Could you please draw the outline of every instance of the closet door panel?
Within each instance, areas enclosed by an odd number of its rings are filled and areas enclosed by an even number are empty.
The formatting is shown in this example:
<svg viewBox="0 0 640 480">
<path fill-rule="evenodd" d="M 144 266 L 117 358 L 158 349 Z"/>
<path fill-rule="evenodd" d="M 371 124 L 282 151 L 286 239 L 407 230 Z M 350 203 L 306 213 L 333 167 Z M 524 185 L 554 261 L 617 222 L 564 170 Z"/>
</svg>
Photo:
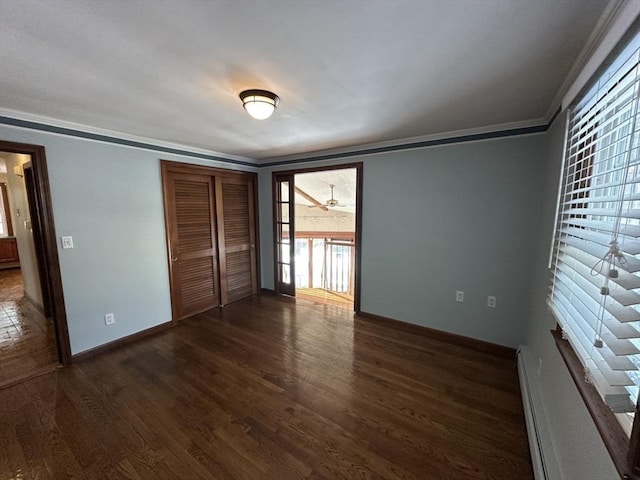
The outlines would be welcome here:
<svg viewBox="0 0 640 480">
<path fill-rule="evenodd" d="M 217 245 L 215 222 L 215 193 L 214 182 L 210 176 L 169 172 L 164 172 L 165 202 L 165 214 L 168 238 L 171 292 L 173 316 L 176 321 L 219 306 L 220 302 L 218 278 Z"/>
<path fill-rule="evenodd" d="M 254 186 L 253 179 L 245 176 L 216 177 L 217 206 L 218 218 L 218 235 L 220 255 L 221 285 L 221 299 L 223 305 L 257 293 L 257 267 L 255 231 Z"/>
</svg>

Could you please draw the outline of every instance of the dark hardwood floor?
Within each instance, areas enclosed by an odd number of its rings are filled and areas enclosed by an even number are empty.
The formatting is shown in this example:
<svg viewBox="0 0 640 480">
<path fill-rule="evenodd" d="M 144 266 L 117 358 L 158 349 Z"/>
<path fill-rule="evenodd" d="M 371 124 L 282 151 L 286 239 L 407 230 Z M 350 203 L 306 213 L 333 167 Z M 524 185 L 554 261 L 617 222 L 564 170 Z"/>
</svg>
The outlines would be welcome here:
<svg viewBox="0 0 640 480">
<path fill-rule="evenodd" d="M 262 479 L 266 480 L 335 479 L 532 479 L 532 472 L 514 361 L 436 341 L 353 315 L 344 309 L 263 296 L 241 301 L 181 322 L 179 326 L 88 360 L 0 391 L 0 478 L 151 479 Z"/>
<path fill-rule="evenodd" d="M 24 296 L 24 290 L 22 276 L 20 269 L 6 269 L 0 271 L 0 388 L 7 386 L 33 376 L 49 372 L 58 367 L 58 357 L 55 345 L 55 335 L 53 323 L 45 318 Z"/>
</svg>

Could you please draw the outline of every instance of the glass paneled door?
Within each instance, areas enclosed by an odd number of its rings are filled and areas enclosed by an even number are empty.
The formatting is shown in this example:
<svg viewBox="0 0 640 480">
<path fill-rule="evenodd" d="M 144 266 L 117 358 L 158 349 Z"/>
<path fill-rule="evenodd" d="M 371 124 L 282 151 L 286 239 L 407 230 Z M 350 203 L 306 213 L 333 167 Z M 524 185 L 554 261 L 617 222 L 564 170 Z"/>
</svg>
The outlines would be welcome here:
<svg viewBox="0 0 640 480">
<path fill-rule="evenodd" d="M 295 283 L 294 246 L 295 248 L 294 235 L 295 230 L 294 221 L 294 176 L 290 174 L 274 174 L 274 183 L 275 200 L 274 205 L 274 227 L 276 270 L 276 293 L 285 294 L 295 296 Z"/>
</svg>

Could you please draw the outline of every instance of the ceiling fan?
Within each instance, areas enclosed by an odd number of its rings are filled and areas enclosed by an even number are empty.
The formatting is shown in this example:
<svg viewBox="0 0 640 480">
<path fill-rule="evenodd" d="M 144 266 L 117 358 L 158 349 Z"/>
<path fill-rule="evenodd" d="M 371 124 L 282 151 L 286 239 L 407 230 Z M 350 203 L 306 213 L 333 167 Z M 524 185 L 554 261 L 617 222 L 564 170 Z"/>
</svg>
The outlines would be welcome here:
<svg viewBox="0 0 640 480">
<path fill-rule="evenodd" d="M 347 205 L 340 205 L 338 199 L 334 199 L 334 190 L 335 186 L 334 184 L 330 184 L 331 192 L 331 198 L 327 200 L 325 204 L 313 205 L 309 205 L 308 208 L 329 207 L 329 208 L 336 207 L 344 207 Z"/>
</svg>

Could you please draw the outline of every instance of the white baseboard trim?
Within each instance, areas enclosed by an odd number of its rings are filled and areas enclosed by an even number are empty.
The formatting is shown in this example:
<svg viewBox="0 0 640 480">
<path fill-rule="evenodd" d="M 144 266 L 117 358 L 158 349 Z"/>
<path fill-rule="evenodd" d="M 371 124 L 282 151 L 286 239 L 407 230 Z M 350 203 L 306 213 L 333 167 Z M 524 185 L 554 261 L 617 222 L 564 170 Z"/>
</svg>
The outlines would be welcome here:
<svg viewBox="0 0 640 480">
<path fill-rule="evenodd" d="M 541 402 L 538 384 L 535 376 L 536 372 L 526 346 L 518 347 L 517 361 L 522 399 L 535 480 L 559 480 L 561 476 L 552 445 L 544 408 Z"/>
</svg>

